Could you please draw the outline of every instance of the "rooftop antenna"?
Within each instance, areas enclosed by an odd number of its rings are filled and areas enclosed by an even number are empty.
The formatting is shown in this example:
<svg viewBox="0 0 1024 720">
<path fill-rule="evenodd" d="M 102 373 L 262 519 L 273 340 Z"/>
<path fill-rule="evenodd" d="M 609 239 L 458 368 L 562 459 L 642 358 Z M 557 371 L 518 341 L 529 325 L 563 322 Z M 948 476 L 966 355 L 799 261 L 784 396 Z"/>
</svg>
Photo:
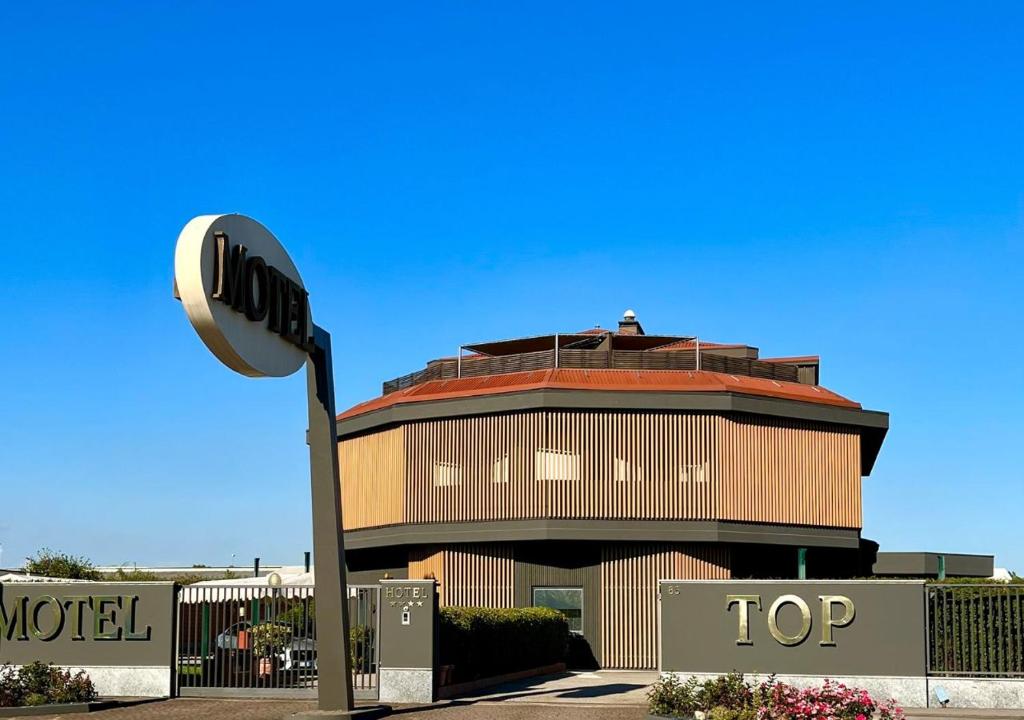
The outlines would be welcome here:
<svg viewBox="0 0 1024 720">
<path fill-rule="evenodd" d="M 701 368 L 700 345 L 699 337 L 695 335 L 694 339 L 695 343 L 695 355 L 696 359 L 695 363 L 696 367 L 696 371 L 700 372 Z"/>
</svg>

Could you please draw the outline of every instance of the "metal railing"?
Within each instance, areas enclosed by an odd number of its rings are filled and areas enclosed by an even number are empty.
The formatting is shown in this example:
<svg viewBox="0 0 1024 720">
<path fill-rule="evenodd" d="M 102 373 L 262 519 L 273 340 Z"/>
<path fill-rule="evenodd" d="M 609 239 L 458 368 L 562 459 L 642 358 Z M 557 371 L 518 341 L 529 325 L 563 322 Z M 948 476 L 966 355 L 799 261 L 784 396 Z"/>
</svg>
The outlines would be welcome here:
<svg viewBox="0 0 1024 720">
<path fill-rule="evenodd" d="M 692 371 L 697 369 L 697 355 L 696 350 L 654 351 L 598 350 L 562 349 L 557 354 L 550 350 L 491 357 L 470 356 L 461 358 L 432 361 L 425 369 L 383 382 L 382 391 L 384 395 L 429 381 L 476 377 L 555 368 L 591 369 L 670 370 Z M 791 382 L 799 382 L 798 366 L 789 363 L 769 362 L 754 359 L 721 355 L 703 350 L 700 356 L 700 370 Z"/>
<path fill-rule="evenodd" d="M 176 650 L 179 694 L 254 696 L 264 694 L 312 697 L 318 684 L 317 643 L 313 587 L 270 587 L 263 585 L 232 585 L 228 586 L 185 586 L 179 591 Z M 357 699 L 374 699 L 378 696 L 379 664 L 379 585 L 348 587 L 350 621 L 349 651 L 352 661 L 353 690 Z"/>
<path fill-rule="evenodd" d="M 1024 586 L 1001 584 L 930 585 L 926 589 L 927 640 L 928 672 L 932 675 L 987 677 L 1024 677 Z"/>
<path fill-rule="evenodd" d="M 353 691 L 357 699 L 376 699 L 378 690 L 379 674 L 379 635 L 380 621 L 378 611 L 380 592 L 380 586 L 349 586 L 350 651 L 352 662 Z"/>
<path fill-rule="evenodd" d="M 179 595 L 177 652 L 178 686 L 180 694 L 225 694 L 229 690 L 259 691 L 264 690 L 312 691 L 317 683 L 316 636 L 312 588 L 304 587 L 273 588 L 265 586 L 185 586 Z M 216 690 L 218 693 L 203 693 L 202 690 Z"/>
</svg>

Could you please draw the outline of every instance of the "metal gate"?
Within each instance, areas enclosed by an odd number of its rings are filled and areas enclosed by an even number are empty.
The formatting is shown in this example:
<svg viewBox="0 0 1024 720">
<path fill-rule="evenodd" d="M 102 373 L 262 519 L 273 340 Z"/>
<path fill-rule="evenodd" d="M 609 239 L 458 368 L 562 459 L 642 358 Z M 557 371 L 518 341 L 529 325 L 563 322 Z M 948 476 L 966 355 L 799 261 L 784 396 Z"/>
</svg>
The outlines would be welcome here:
<svg viewBox="0 0 1024 720">
<path fill-rule="evenodd" d="M 377 699 L 379 686 L 379 616 L 378 611 L 380 595 L 380 585 L 349 587 L 350 651 L 352 662 L 353 690 L 356 699 Z"/>
<path fill-rule="evenodd" d="M 224 585 L 220 586 L 184 586 L 179 593 L 176 648 L 178 693 L 182 695 L 254 697 L 262 696 L 311 698 L 316 696 L 318 678 L 315 600 L 312 587 L 269 587 L 265 585 Z M 356 698 L 377 698 L 378 616 L 379 586 L 350 586 L 348 596 L 351 624 L 349 648 L 353 662 L 353 682 Z"/>
</svg>

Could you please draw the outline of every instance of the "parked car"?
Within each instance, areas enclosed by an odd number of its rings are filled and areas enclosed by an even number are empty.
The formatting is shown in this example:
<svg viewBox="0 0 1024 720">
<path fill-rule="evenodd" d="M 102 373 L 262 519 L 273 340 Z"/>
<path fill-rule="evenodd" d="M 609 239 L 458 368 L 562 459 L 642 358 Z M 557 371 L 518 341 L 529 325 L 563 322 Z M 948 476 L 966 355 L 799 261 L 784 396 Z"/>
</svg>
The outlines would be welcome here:
<svg viewBox="0 0 1024 720">
<path fill-rule="evenodd" d="M 279 662 L 279 669 L 286 671 L 301 670 L 317 670 L 317 660 L 316 643 L 314 639 L 307 637 L 297 637 L 293 636 L 287 645 L 280 650 L 276 656 Z M 242 631 L 252 632 L 253 623 L 249 621 L 241 621 L 230 626 L 217 635 L 215 643 L 218 650 L 239 650 L 239 636 Z M 282 627 L 292 629 L 290 625 L 278 624 Z M 250 637 L 250 648 L 252 642 Z"/>
</svg>

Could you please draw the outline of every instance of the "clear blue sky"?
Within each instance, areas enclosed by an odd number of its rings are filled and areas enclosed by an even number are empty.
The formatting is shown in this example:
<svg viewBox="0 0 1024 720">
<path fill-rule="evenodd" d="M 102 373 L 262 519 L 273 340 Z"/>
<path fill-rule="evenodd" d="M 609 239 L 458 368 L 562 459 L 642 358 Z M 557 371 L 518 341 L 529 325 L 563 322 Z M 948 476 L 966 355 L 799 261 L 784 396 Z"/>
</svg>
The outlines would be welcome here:
<svg viewBox="0 0 1024 720">
<path fill-rule="evenodd" d="M 1024 229 L 1024 7 L 1017 3 L 788 4 L 630 3 L 480 3 L 304 4 L 124 3 L 5 3 L 0 10 L 0 198 L 4 325 L 0 349 L 0 539 L 5 567 L 43 546 L 89 555 L 96 563 L 196 563 L 299 562 L 310 544 L 304 377 L 255 382 L 230 373 L 203 348 L 171 294 L 173 244 L 182 225 L 197 213 L 240 212 L 259 218 L 288 246 L 311 291 L 317 320 L 334 332 L 339 409 L 379 393 L 379 383 L 467 342 L 612 324 L 630 306 L 648 330 L 755 344 L 766 354 L 821 354 L 823 385 L 891 415 L 891 430 L 865 492 L 865 534 L 892 550 L 995 552 L 998 564 L 1024 571 L 1022 454 Z"/>
</svg>

